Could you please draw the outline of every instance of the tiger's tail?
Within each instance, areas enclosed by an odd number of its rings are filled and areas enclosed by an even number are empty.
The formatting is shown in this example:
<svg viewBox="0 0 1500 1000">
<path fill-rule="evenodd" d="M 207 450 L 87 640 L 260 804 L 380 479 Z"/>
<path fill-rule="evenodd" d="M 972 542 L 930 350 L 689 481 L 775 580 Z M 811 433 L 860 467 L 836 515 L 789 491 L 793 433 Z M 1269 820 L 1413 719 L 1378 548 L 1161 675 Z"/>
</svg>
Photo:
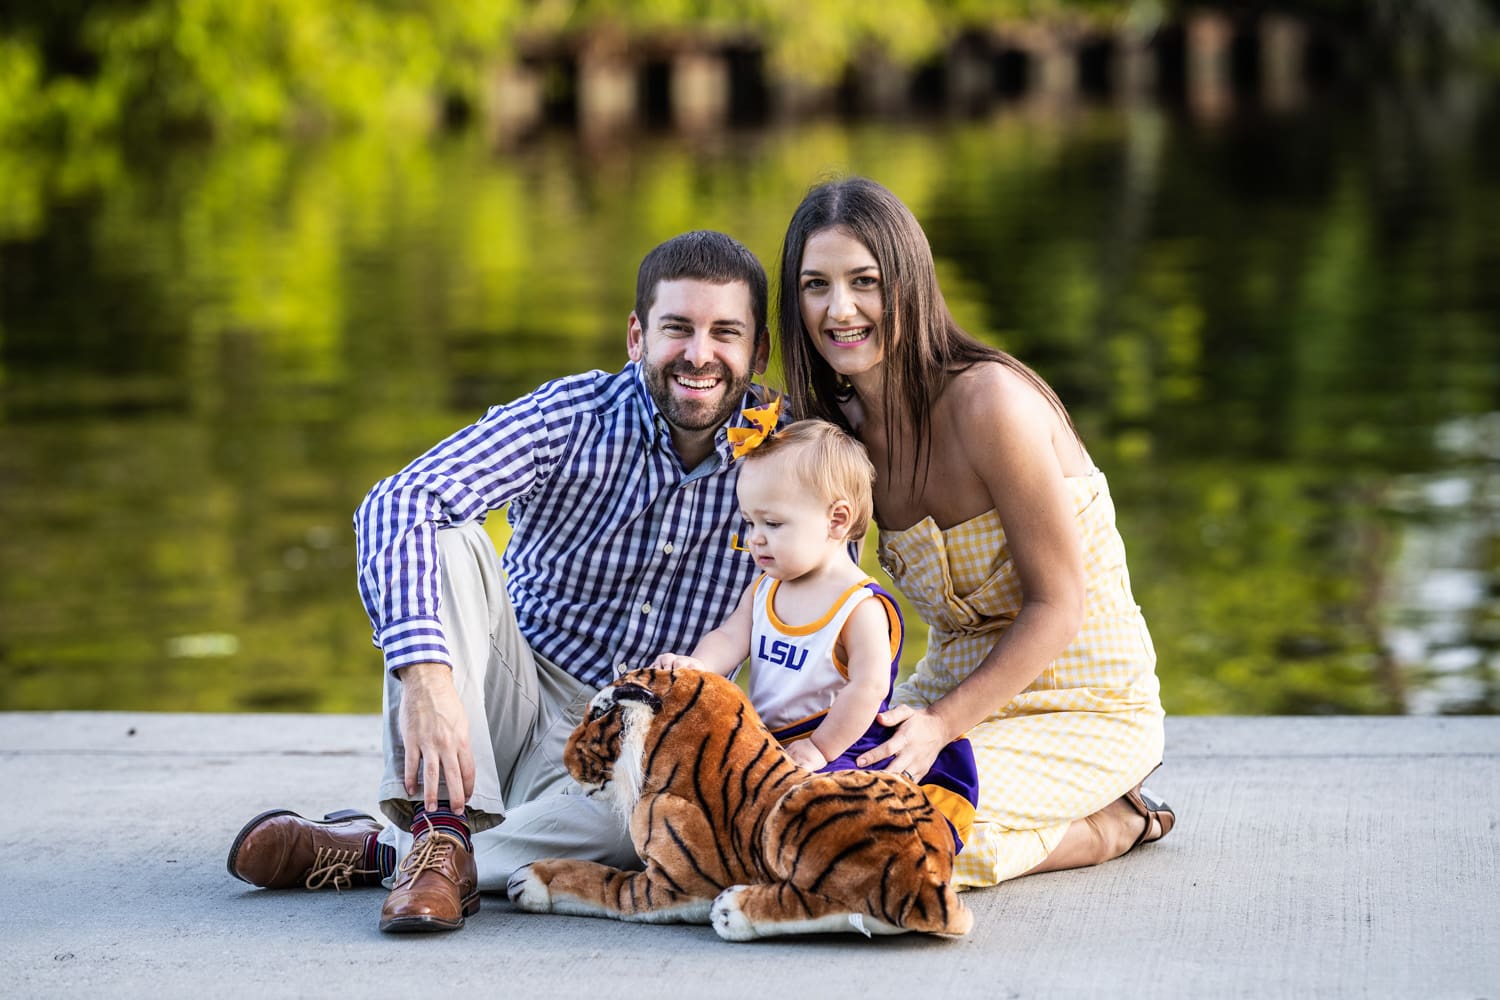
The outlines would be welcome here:
<svg viewBox="0 0 1500 1000">
<path fill-rule="evenodd" d="M 951 884 L 946 882 L 941 884 L 929 883 L 914 899 L 914 909 L 906 918 L 904 925 L 907 929 L 940 935 L 959 936 L 968 934 L 973 925 L 973 915 Z"/>
<path fill-rule="evenodd" d="M 908 929 L 937 934 L 959 936 L 967 934 L 973 927 L 973 915 L 955 889 L 952 882 L 953 854 L 949 848 L 952 838 L 948 822 L 921 793 L 913 797 L 903 794 L 912 822 L 909 835 L 914 842 L 913 850 L 921 850 L 921 874 L 917 888 L 902 922 Z"/>
</svg>

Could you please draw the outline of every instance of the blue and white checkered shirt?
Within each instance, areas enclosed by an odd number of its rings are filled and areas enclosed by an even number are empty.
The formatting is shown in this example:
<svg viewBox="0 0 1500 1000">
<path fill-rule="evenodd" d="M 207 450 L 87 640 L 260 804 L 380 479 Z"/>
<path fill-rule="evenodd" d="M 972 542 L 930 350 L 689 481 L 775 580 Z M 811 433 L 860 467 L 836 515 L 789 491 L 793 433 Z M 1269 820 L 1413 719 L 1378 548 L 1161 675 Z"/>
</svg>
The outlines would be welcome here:
<svg viewBox="0 0 1500 1000">
<path fill-rule="evenodd" d="M 372 489 L 355 515 L 360 591 L 388 670 L 427 661 L 453 663 L 438 618 L 437 529 L 476 519 L 506 504 L 514 532 L 502 560 L 521 632 L 536 652 L 590 685 L 601 686 L 620 670 L 645 666 L 661 652 L 688 652 L 729 614 L 756 571 L 752 557 L 732 547 L 733 536 L 744 531 L 735 494 L 736 472 L 724 427 L 716 433 L 714 451 L 694 470 L 683 471 L 666 423 L 649 394 L 636 363 L 617 373 L 592 372 L 554 380 L 510 404 L 492 407 L 480 421 L 460 431 Z M 746 424 L 738 413 L 729 426 Z M 758 405 L 749 394 L 743 406 Z"/>
</svg>

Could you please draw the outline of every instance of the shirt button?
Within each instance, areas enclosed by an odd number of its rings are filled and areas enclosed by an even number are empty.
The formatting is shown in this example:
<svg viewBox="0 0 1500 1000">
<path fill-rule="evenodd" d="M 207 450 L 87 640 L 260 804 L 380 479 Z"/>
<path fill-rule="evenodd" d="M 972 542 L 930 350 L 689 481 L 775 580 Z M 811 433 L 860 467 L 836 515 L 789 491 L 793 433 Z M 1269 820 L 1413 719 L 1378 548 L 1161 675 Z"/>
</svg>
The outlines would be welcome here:
<svg viewBox="0 0 1500 1000">
<path fill-rule="evenodd" d="M 616 665 L 615 671 L 616 675 L 623 674 L 627 669 L 627 664 L 623 661 Z"/>
<path fill-rule="evenodd" d="M 648 614 L 652 611 L 651 605 L 648 601 L 642 605 L 641 610 L 641 614 Z"/>
<path fill-rule="evenodd" d="M 674 549 L 673 543 L 667 542 L 663 545 L 662 550 L 664 554 L 671 554 Z"/>
</svg>

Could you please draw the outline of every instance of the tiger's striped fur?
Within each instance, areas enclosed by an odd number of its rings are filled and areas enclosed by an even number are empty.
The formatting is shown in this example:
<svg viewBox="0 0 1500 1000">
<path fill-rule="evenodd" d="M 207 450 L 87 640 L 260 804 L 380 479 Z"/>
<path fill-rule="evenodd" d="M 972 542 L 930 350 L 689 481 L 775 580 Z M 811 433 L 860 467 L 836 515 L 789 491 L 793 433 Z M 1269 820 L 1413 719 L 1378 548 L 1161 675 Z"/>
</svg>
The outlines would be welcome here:
<svg viewBox="0 0 1500 1000">
<path fill-rule="evenodd" d="M 651 922 L 711 922 L 721 936 L 733 940 L 783 934 L 855 930 L 868 934 L 916 931 L 959 936 L 969 931 L 973 917 L 950 885 L 954 842 L 947 822 L 914 783 L 886 772 L 854 771 L 814 774 L 795 765 L 760 721 L 742 690 L 723 677 L 692 670 L 646 669 L 627 674 L 598 694 L 564 752 L 566 766 L 589 794 L 609 796 L 626 817 L 645 870 L 631 873 L 580 860 L 541 860 L 517 871 L 509 883 L 510 898 L 522 909 Z"/>
</svg>

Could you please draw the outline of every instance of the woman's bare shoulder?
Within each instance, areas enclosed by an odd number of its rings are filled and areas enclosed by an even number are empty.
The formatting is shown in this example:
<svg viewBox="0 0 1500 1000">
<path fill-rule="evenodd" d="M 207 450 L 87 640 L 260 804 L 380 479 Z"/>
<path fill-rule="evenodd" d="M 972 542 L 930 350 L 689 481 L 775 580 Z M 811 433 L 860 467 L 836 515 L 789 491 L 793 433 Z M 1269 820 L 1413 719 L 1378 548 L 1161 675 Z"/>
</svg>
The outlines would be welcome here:
<svg viewBox="0 0 1500 1000">
<path fill-rule="evenodd" d="M 1085 474 L 1092 465 L 1066 414 L 1044 388 L 1021 373 L 997 362 L 977 365 L 953 377 L 951 384 L 952 399 L 944 430 L 958 435 L 976 468 L 1016 462 L 1036 463 L 1050 453 L 1049 464 L 1054 462 L 1064 475 Z"/>
<path fill-rule="evenodd" d="M 969 425 L 1005 425 L 1047 423 L 1052 407 L 1038 387 L 1018 372 L 998 362 L 982 362 L 952 376 L 943 395 L 945 406 L 951 419 Z"/>
</svg>

